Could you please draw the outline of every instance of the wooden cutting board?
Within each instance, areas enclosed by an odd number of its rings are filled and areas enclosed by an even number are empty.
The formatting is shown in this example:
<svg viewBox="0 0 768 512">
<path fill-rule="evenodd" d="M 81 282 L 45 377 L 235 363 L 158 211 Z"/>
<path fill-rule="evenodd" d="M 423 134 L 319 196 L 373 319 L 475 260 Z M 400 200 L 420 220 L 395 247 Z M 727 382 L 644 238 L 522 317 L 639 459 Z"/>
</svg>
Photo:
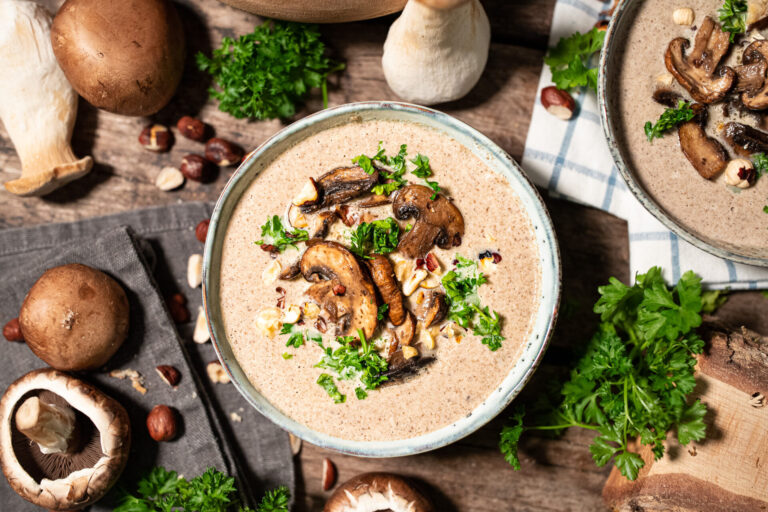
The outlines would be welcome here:
<svg viewBox="0 0 768 512">
<path fill-rule="evenodd" d="M 333 23 L 354 21 L 374 18 L 401 11 L 408 0 L 245 0 L 220 0 L 223 2 L 240 9 L 265 17 L 293 21 L 317 23 Z"/>
</svg>

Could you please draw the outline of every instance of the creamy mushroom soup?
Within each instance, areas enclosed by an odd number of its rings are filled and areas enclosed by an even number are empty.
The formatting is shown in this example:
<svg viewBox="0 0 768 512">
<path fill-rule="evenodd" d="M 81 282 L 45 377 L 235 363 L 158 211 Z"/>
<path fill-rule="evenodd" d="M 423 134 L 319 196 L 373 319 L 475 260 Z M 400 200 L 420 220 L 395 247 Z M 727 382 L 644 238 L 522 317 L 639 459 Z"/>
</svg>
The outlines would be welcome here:
<svg viewBox="0 0 768 512">
<path fill-rule="evenodd" d="M 714 0 L 692 0 L 684 4 L 694 12 L 693 25 L 678 25 L 673 20 L 673 12 L 683 4 L 666 0 L 636 1 L 636 12 L 626 13 L 633 20 L 623 39 L 612 42 L 622 51 L 617 55 L 611 101 L 619 134 L 619 141 L 625 160 L 647 192 L 678 223 L 711 243 L 742 254 L 768 258 L 768 215 L 763 211 L 768 202 L 768 176 L 760 177 L 757 153 L 768 153 L 768 136 L 763 109 L 768 107 L 768 99 L 765 95 L 768 45 L 756 31 L 735 37 L 735 43 L 728 42 L 730 34 L 721 32 L 717 11 L 723 2 Z M 676 108 L 681 100 L 689 102 L 694 116 L 691 121 L 672 128 L 650 142 L 644 131 L 645 122 L 656 123 L 666 108 Z M 665 55 L 668 51 L 671 70 L 665 65 Z"/>
<path fill-rule="evenodd" d="M 353 122 L 326 130 L 302 140 L 267 166 L 241 197 L 228 225 L 222 251 L 220 298 L 225 333 L 235 355 L 254 387 L 281 412 L 317 431 L 348 440 L 371 441 L 409 438 L 437 430 L 467 415 L 499 386 L 518 358 L 529 335 L 540 296 L 540 268 L 533 228 L 508 182 L 452 138 L 420 125 L 393 121 Z"/>
</svg>

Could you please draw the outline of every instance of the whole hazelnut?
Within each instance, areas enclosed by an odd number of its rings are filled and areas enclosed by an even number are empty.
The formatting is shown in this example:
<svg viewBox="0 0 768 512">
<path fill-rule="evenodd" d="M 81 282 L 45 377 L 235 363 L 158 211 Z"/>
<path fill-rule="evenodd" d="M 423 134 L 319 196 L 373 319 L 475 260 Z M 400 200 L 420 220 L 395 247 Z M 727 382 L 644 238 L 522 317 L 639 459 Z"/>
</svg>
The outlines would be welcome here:
<svg viewBox="0 0 768 512">
<path fill-rule="evenodd" d="M 176 437 L 178 428 L 176 415 L 172 409 L 165 405 L 156 405 L 150 412 L 147 418 L 146 423 L 149 434 L 151 438 L 158 442 L 170 441 Z"/>
<path fill-rule="evenodd" d="M 7 341 L 12 342 L 23 342 L 24 340 L 23 334 L 22 334 L 18 318 L 14 318 L 5 324 L 3 328 L 3 335 Z"/>
<path fill-rule="evenodd" d="M 186 299 L 183 294 L 177 293 L 167 299 L 166 302 L 171 316 L 175 323 L 180 324 L 189 322 L 191 318 L 190 313 L 186 305 Z"/>
<path fill-rule="evenodd" d="M 226 140 L 219 138 L 212 138 L 205 144 L 205 157 L 210 161 L 219 166 L 227 166 L 239 163 L 243 156 L 243 150 L 238 146 Z"/>
<path fill-rule="evenodd" d="M 139 142 L 145 149 L 156 152 L 165 152 L 169 150 L 172 144 L 172 135 L 168 128 L 162 125 L 156 124 L 145 127 L 139 135 Z"/>
<path fill-rule="evenodd" d="M 202 221 L 196 226 L 195 231 L 195 236 L 201 243 L 205 243 L 207 236 L 210 221 L 211 220 L 207 219 Z"/>
<path fill-rule="evenodd" d="M 210 168 L 210 164 L 206 159 L 199 155 L 195 154 L 190 154 L 183 157 L 180 168 L 180 170 L 186 178 L 194 181 L 203 182 L 211 181 L 212 171 Z"/>
<path fill-rule="evenodd" d="M 202 142 L 205 140 L 205 136 L 206 128 L 204 123 L 198 119 L 188 116 L 183 116 L 177 123 L 177 128 L 182 136 L 195 141 Z"/>
<path fill-rule="evenodd" d="M 752 163 L 749 159 L 737 158 L 729 161 L 724 172 L 724 176 L 726 184 L 743 189 L 750 187 L 754 183 L 756 174 Z"/>
<path fill-rule="evenodd" d="M 541 90 L 541 103 L 549 113 L 563 120 L 569 120 L 573 116 L 575 109 L 575 102 L 570 94 L 566 91 L 557 89 L 555 86 L 548 86 Z"/>
</svg>

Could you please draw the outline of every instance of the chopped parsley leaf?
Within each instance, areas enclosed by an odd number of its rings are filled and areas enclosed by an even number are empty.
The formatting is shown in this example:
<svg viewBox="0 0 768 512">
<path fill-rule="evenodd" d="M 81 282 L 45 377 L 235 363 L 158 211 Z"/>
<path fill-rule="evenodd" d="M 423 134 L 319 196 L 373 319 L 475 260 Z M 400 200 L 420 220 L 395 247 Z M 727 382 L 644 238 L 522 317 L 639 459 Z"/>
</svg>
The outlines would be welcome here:
<svg viewBox="0 0 768 512">
<path fill-rule="evenodd" d="M 387 254 L 393 252 L 397 247 L 400 230 L 399 226 L 394 218 L 390 217 L 382 220 L 376 220 L 370 223 L 362 222 L 352 233 L 350 251 L 359 256 L 365 258 L 369 258 L 368 254 L 371 252 L 379 254 Z"/>
<path fill-rule="evenodd" d="M 690 121 L 694 117 L 694 113 L 689 102 L 680 99 L 677 108 L 667 108 L 661 115 L 658 121 L 654 124 L 649 121 L 645 123 L 644 130 L 648 141 L 652 141 L 655 138 L 661 138 L 665 132 L 684 122 Z"/>
<path fill-rule="evenodd" d="M 768 205 L 767 205 L 763 207 L 763 212 L 767 214 L 768 214 Z"/>
<path fill-rule="evenodd" d="M 600 51 L 603 45 L 605 35 L 605 31 L 594 28 L 584 34 L 577 32 L 566 38 L 561 38 L 555 47 L 551 48 L 544 60 L 551 70 L 552 80 L 558 89 L 567 90 L 577 87 L 588 86 L 596 92 L 597 86 L 598 69 L 590 66 L 590 61 L 595 53 Z"/>
<path fill-rule="evenodd" d="M 294 356 L 292 354 L 285 352 L 282 354 L 282 358 L 286 360 L 290 359 Z"/>
<path fill-rule="evenodd" d="M 344 403 L 347 397 L 339 391 L 332 377 L 326 373 L 322 373 L 317 380 L 317 384 L 321 386 L 326 392 L 334 401 L 334 403 Z"/>
<path fill-rule="evenodd" d="M 355 387 L 355 393 L 358 400 L 364 400 L 368 395 L 366 391 L 361 387 L 357 387 L 356 389 Z"/>
<path fill-rule="evenodd" d="M 311 333 L 307 330 L 301 330 L 294 324 L 284 323 L 279 334 L 283 335 L 287 334 L 291 335 L 286 343 L 286 347 L 298 348 L 305 344 L 305 339 L 317 343 L 322 343 L 322 336 L 318 333 Z"/>
<path fill-rule="evenodd" d="M 492 351 L 499 350 L 505 338 L 501 334 L 501 319 L 496 311 L 491 312 L 488 306 L 482 307 L 480 303 L 478 292 L 481 285 L 487 282 L 487 278 L 477 269 L 477 263 L 461 256 L 457 255 L 456 269 L 446 273 L 442 279 L 442 283 L 446 293 L 446 300 L 449 306 L 448 319 L 465 328 L 471 327 L 475 335 L 482 336 L 481 342 L 486 345 Z"/>
<path fill-rule="evenodd" d="M 415 164 L 417 168 L 412 171 L 412 174 L 420 178 L 426 178 L 432 176 L 433 173 L 429 162 L 429 158 L 421 154 L 417 154 L 415 158 L 410 161 Z"/>
<path fill-rule="evenodd" d="M 759 153 L 755 153 L 751 155 L 754 166 L 756 173 L 757 179 L 763 175 L 768 174 L 768 156 L 761 152 Z"/>
<path fill-rule="evenodd" d="M 747 5 L 747 0 L 725 0 L 724 4 L 718 11 L 719 18 L 722 30 L 730 33 L 730 42 L 734 41 L 737 34 L 741 34 L 746 32 Z"/>
<path fill-rule="evenodd" d="M 325 353 L 323 358 L 314 366 L 333 371 L 338 379 L 345 380 L 358 379 L 368 391 L 375 389 L 388 379 L 383 374 L 388 368 L 387 362 L 376 350 L 373 344 L 367 341 L 362 330 L 358 330 L 360 346 L 358 348 L 358 340 L 352 336 L 336 337 L 340 347 L 334 350 L 330 347 L 324 347 Z M 358 399 L 362 399 L 361 394 L 356 392 Z"/>
<path fill-rule="evenodd" d="M 379 306 L 378 305 L 377 319 L 380 321 L 384 320 L 389 308 L 389 304 L 385 303 Z"/>
<path fill-rule="evenodd" d="M 296 242 L 306 241 L 309 239 L 307 230 L 296 229 L 289 231 L 285 230 L 279 217 L 276 215 L 267 219 L 265 224 L 261 226 L 261 232 L 262 240 L 256 241 L 256 245 L 273 246 L 279 252 L 283 251 L 288 247 L 297 248 Z"/>
</svg>

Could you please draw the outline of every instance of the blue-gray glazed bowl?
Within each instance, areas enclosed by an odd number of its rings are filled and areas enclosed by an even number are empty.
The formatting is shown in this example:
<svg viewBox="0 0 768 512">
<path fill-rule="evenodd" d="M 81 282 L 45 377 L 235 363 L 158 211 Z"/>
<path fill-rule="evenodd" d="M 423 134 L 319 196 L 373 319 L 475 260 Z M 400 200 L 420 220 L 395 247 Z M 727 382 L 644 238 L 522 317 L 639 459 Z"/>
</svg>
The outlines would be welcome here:
<svg viewBox="0 0 768 512">
<path fill-rule="evenodd" d="M 528 381 L 541 360 L 551 336 L 558 309 L 561 284 L 561 265 L 558 246 L 550 218 L 539 194 L 514 160 L 488 138 L 469 126 L 444 113 L 416 105 L 393 102 L 361 102 L 330 108 L 304 118 L 281 130 L 248 155 L 226 185 L 216 205 L 210 221 L 204 256 L 203 281 L 203 297 L 211 338 L 219 358 L 236 387 L 251 405 L 277 425 L 306 441 L 319 446 L 359 456 L 376 457 L 404 456 L 432 450 L 447 445 L 476 431 L 504 410 Z M 328 128 L 355 120 L 375 120 L 380 119 L 418 123 L 439 131 L 455 139 L 487 163 L 491 169 L 505 177 L 517 194 L 535 230 L 541 270 L 541 301 L 530 333 L 519 359 L 505 378 L 483 403 L 455 422 L 430 433 L 407 439 L 384 441 L 352 441 L 315 431 L 289 417 L 275 407 L 253 387 L 237 360 L 225 335 L 219 301 L 219 273 L 222 244 L 230 217 L 241 196 L 264 168 L 286 149 L 305 138 Z"/>
</svg>

